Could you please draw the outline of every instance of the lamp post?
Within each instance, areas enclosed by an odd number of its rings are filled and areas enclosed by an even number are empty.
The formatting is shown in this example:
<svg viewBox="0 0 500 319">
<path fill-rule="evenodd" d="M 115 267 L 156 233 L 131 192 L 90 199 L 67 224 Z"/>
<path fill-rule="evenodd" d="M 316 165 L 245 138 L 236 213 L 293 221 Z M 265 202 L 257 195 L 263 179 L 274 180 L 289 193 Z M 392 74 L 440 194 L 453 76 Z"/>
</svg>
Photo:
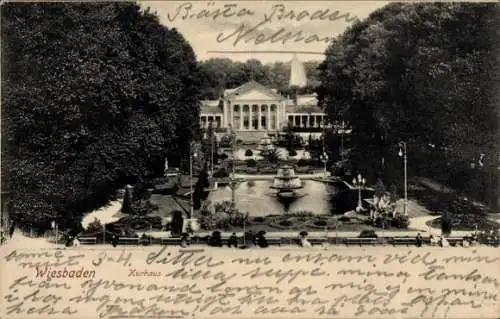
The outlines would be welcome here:
<svg viewBox="0 0 500 319">
<path fill-rule="evenodd" d="M 326 152 L 322 152 L 324 153 L 320 156 L 320 158 L 324 165 L 324 178 L 326 181 L 327 177 L 327 166 L 328 156 Z"/>
<path fill-rule="evenodd" d="M 336 219 L 335 222 L 335 244 L 338 244 L 338 239 L 337 241 L 338 237 L 338 219 Z"/>
<path fill-rule="evenodd" d="M 356 211 L 359 212 L 362 210 L 361 191 L 365 184 L 366 184 L 366 180 L 363 178 L 361 174 L 359 174 L 356 176 L 358 177 L 353 179 L 353 186 L 355 186 L 358 190 L 358 204 L 356 208 Z"/>
<path fill-rule="evenodd" d="M 325 143 L 327 130 L 325 129 L 332 129 L 332 124 L 324 122 L 322 128 L 323 133 L 322 136 L 322 149 L 324 153 L 325 151 Z"/>
<path fill-rule="evenodd" d="M 193 151 L 193 143 L 191 143 L 190 146 L 190 216 L 188 217 L 192 218 L 194 214 L 194 210 L 193 193 L 193 158 L 196 158 L 197 156 L 196 152 Z"/>
<path fill-rule="evenodd" d="M 214 166 L 214 141 L 215 135 L 213 131 L 211 134 L 211 171 L 210 175 L 211 177 L 213 176 Z"/>
<path fill-rule="evenodd" d="M 399 150 L 398 155 L 403 158 L 404 170 L 404 215 L 407 216 L 407 201 L 408 203 L 407 194 L 407 150 L 406 143 L 404 142 L 400 142 L 399 145 Z"/>
<path fill-rule="evenodd" d="M 55 232 L 55 242 L 56 246 L 58 243 L 58 239 L 57 234 L 58 236 L 57 232 L 58 234 L 58 226 L 56 222 L 54 220 L 53 222 L 52 220 L 51 225 Z"/>
<path fill-rule="evenodd" d="M 345 162 L 344 161 L 344 138 L 343 138 L 345 131 L 345 123 L 346 122 L 342 121 L 341 127 L 339 131 L 339 132 L 341 136 L 341 147 L 340 151 L 341 159 L 341 163 Z"/>
<path fill-rule="evenodd" d="M 231 195 L 231 202 L 233 206 L 234 207 L 236 203 L 236 196 L 235 191 L 237 186 L 237 182 L 235 176 L 235 163 L 236 143 L 236 133 L 232 130 L 232 126 L 230 125 L 229 127 L 231 131 L 230 135 L 231 135 L 232 158 L 232 171 L 229 177 L 229 186 L 232 192 Z"/>
<path fill-rule="evenodd" d="M 153 230 L 152 223 L 148 221 L 146 221 L 149 226 L 149 245 L 153 244 L 152 243 L 152 232 Z"/>
</svg>

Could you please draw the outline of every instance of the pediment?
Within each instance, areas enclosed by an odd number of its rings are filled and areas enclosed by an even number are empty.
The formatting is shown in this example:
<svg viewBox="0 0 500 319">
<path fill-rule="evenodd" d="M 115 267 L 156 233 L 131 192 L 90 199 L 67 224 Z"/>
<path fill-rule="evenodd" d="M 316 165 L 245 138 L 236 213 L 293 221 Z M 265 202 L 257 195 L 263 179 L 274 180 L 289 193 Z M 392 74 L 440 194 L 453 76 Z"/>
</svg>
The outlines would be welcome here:
<svg viewBox="0 0 500 319">
<path fill-rule="evenodd" d="M 238 94 L 233 96 L 232 99 L 233 101 L 242 100 L 279 100 L 282 98 L 279 96 L 275 96 L 277 95 L 273 92 L 269 90 L 271 92 L 263 92 L 263 90 L 253 89 L 247 92 Z"/>
<path fill-rule="evenodd" d="M 226 99 L 234 101 L 255 100 L 255 101 L 262 100 L 271 100 L 278 101 L 284 99 L 281 95 L 266 87 L 256 82 L 251 81 L 231 91 L 226 97 Z"/>
</svg>

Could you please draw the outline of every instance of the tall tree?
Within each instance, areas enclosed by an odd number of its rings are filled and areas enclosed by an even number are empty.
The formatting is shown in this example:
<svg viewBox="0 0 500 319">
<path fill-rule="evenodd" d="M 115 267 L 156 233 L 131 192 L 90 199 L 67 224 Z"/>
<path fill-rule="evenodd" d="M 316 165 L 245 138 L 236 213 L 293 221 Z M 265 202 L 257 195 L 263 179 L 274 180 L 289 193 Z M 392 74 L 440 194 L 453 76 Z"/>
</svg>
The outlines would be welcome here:
<svg viewBox="0 0 500 319">
<path fill-rule="evenodd" d="M 192 49 L 177 31 L 160 25 L 158 17 L 132 3 L 10 3 L 3 6 L 1 12 L 3 73 L 2 82 L 2 132 L 3 140 L 2 161 L 3 187 L 9 187 L 14 208 L 13 219 L 47 225 L 52 218 L 67 219 L 99 206 L 108 201 L 119 187 L 155 173 L 157 162 L 163 163 L 166 154 L 184 143 L 180 137 L 189 137 L 197 127 L 198 101 L 197 65 Z"/>
<path fill-rule="evenodd" d="M 401 159 L 395 156 L 398 142 L 405 141 L 408 146 L 408 155 L 411 160 L 410 173 L 436 176 L 428 170 L 434 165 L 433 171 L 444 172 L 443 177 L 464 175 L 458 168 L 468 164 L 477 153 L 485 153 L 489 159 L 497 158 L 498 148 L 498 125 L 499 121 L 498 102 L 494 87 L 498 82 L 500 25 L 498 17 L 500 6 L 492 3 L 455 3 L 395 4 L 388 5 L 372 14 L 366 19 L 355 24 L 330 45 L 326 52 L 326 57 L 320 68 L 320 77 L 322 84 L 318 91 L 321 104 L 325 106 L 331 121 L 345 119 L 353 126 L 352 140 L 353 147 L 349 155 L 354 168 L 375 180 L 377 175 L 387 180 L 395 180 L 401 177 Z M 464 184 L 455 180 L 455 186 L 464 188 Z"/>
</svg>

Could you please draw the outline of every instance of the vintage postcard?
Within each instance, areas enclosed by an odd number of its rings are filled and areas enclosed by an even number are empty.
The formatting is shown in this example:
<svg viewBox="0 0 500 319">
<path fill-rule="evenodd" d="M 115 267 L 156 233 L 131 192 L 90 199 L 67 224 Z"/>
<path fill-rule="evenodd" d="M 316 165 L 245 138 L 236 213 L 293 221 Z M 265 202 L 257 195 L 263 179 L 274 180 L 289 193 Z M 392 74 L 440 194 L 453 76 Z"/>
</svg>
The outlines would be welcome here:
<svg viewBox="0 0 500 319">
<path fill-rule="evenodd" d="M 286 1 L 4 2 L 1 6 L 1 170 L 0 319 L 82 319 L 351 318 L 500 318 L 500 240 L 500 132 L 500 4 L 475 2 Z"/>
</svg>

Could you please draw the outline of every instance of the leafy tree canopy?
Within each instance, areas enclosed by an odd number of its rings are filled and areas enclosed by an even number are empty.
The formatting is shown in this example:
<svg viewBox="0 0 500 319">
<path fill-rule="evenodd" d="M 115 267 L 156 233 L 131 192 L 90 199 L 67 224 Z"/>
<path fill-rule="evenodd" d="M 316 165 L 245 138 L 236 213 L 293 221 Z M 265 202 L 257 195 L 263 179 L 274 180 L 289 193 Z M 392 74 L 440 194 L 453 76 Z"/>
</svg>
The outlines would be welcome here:
<svg viewBox="0 0 500 319">
<path fill-rule="evenodd" d="M 2 6 L 1 21 L 3 45 L 2 109 L 3 163 L 3 187 L 9 188 L 14 206 L 13 218 L 44 223 L 55 217 L 71 217 L 77 213 L 93 209 L 109 200 L 117 188 L 162 170 L 165 155 L 171 151 L 184 148 L 198 127 L 199 97 L 198 69 L 194 53 L 189 45 L 177 31 L 161 26 L 157 16 L 133 3 L 50 3 L 30 4 L 10 3 Z"/>
<path fill-rule="evenodd" d="M 500 37 L 499 5 L 492 3 L 440 3 L 408 4 L 392 3 L 370 15 L 367 19 L 356 23 L 330 45 L 326 52 L 326 57 L 320 67 L 320 79 L 322 84 L 317 90 L 321 105 L 325 106 L 331 121 L 347 120 L 352 127 L 350 160 L 355 171 L 361 171 L 371 180 L 376 180 L 377 175 L 387 180 L 401 177 L 401 158 L 397 157 L 397 143 L 404 140 L 408 146 L 408 155 L 411 160 L 410 172 L 422 174 L 433 165 L 438 165 L 438 171 L 445 171 L 471 161 L 480 153 L 484 153 L 492 166 L 498 155 L 498 126 L 499 120 L 497 84 L 500 64 L 498 52 Z"/>
<path fill-rule="evenodd" d="M 243 62 L 239 62 L 224 58 L 215 58 L 200 62 L 201 76 L 203 84 L 203 98 L 208 99 L 217 99 L 222 96 L 225 89 L 237 87 L 253 79 L 258 82 L 269 87 L 279 90 L 283 94 L 290 95 L 294 92 L 289 88 L 290 70 L 290 63 L 277 62 L 263 65 L 259 60 L 253 59 Z M 304 67 L 308 80 L 308 85 L 297 92 L 300 93 L 312 93 L 319 84 L 318 78 L 319 74 L 318 67 L 319 63 L 315 61 L 305 61 Z"/>
</svg>

